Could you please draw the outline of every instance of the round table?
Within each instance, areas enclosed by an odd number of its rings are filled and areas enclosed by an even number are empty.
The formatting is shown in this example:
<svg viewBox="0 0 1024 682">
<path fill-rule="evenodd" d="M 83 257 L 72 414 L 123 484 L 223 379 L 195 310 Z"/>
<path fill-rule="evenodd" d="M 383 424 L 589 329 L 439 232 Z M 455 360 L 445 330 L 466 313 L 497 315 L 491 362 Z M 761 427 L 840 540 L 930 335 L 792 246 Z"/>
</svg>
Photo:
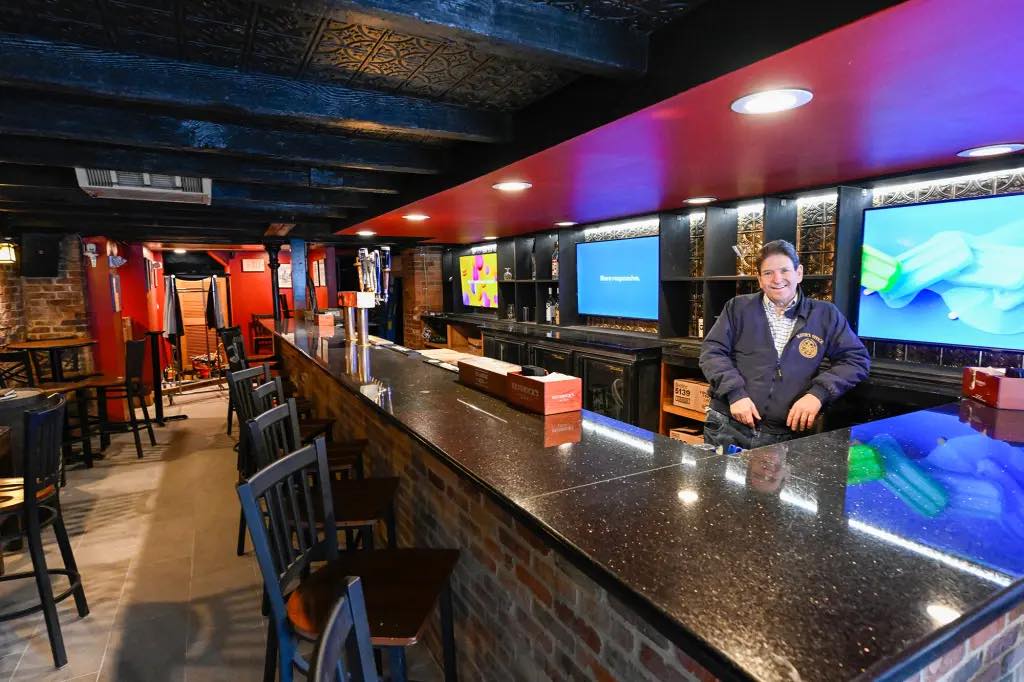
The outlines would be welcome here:
<svg viewBox="0 0 1024 682">
<path fill-rule="evenodd" d="M 53 382 L 64 382 L 64 377 L 61 359 L 61 355 L 64 350 L 86 347 L 95 344 L 97 340 L 87 337 L 77 337 L 79 338 L 57 339 L 16 342 L 8 343 L 6 347 L 13 350 L 25 350 L 30 352 L 43 351 L 48 353 L 51 370 L 51 374 Z"/>
<path fill-rule="evenodd" d="M 22 472 L 21 458 L 23 450 L 24 411 L 41 406 L 44 401 L 44 396 L 42 390 L 31 388 L 15 389 L 15 397 L 0 401 L 0 425 L 10 427 L 10 451 L 6 453 L 0 453 L 0 476 L 19 476 Z M 0 389 L 0 397 L 5 393 L 5 389 Z"/>
</svg>

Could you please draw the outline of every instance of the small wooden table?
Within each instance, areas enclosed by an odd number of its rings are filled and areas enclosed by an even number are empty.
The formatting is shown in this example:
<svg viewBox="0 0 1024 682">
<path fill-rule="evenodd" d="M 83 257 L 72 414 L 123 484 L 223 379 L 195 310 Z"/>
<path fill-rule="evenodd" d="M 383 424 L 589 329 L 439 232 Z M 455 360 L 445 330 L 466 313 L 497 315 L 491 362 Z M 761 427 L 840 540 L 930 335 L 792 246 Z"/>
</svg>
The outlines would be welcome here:
<svg viewBox="0 0 1024 682">
<path fill-rule="evenodd" d="M 97 340 L 87 337 L 78 337 L 76 338 L 15 342 L 7 344 L 7 348 L 15 350 L 25 350 L 30 352 L 43 351 L 48 353 L 51 370 L 51 375 L 54 382 L 65 382 L 61 360 L 61 356 L 64 350 L 86 347 L 95 344 Z"/>
</svg>

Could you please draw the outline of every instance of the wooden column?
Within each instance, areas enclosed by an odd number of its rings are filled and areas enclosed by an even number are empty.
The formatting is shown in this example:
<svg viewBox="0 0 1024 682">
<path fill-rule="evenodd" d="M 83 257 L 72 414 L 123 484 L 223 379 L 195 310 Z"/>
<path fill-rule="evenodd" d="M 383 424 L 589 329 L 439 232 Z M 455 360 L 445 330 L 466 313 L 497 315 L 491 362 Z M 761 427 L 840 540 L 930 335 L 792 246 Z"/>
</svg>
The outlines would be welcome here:
<svg viewBox="0 0 1024 682">
<path fill-rule="evenodd" d="M 272 304 L 273 314 L 275 322 L 280 322 L 282 318 L 279 297 L 280 289 L 279 291 L 278 272 L 280 263 L 278 258 L 280 247 L 278 244 L 267 244 L 265 247 L 269 257 L 269 263 L 271 274 Z"/>
</svg>

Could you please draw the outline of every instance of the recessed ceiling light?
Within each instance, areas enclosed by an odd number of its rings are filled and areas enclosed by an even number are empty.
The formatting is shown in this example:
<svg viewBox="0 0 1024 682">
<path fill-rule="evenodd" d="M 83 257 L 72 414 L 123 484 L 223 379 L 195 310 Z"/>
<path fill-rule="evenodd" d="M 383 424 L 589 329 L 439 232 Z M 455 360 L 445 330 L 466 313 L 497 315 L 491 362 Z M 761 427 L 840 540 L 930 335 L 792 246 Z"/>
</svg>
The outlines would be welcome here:
<svg viewBox="0 0 1024 682">
<path fill-rule="evenodd" d="M 505 192 L 518 192 L 523 191 L 532 187 L 531 183 L 524 181 L 506 181 L 494 184 L 492 187 L 497 190 Z"/>
<path fill-rule="evenodd" d="M 573 226 L 577 225 L 577 223 L 573 221 L 560 221 L 555 223 L 555 226 L 562 227 L 566 227 Z"/>
<path fill-rule="evenodd" d="M 957 156 L 965 158 L 973 158 L 995 156 L 1019 151 L 1024 149 L 1024 144 L 1018 143 L 1004 143 L 971 148 L 963 150 L 957 153 Z"/>
<path fill-rule="evenodd" d="M 715 197 L 705 196 L 700 197 L 692 197 L 685 200 L 684 203 L 691 205 L 702 205 L 711 203 L 717 200 Z"/>
<path fill-rule="evenodd" d="M 186 249 L 180 248 L 176 248 L 172 251 L 176 254 L 183 254 L 187 253 Z"/>
<path fill-rule="evenodd" d="M 430 216 L 425 214 L 417 213 L 411 213 L 403 216 L 404 219 L 409 221 L 418 222 L 428 220 Z"/>
<path fill-rule="evenodd" d="M 813 95 L 810 91 L 802 89 L 775 89 L 749 94 L 734 101 L 731 105 L 731 109 L 737 113 L 758 115 L 774 113 L 794 109 L 804 105 L 811 101 Z"/>
<path fill-rule="evenodd" d="M 363 237 L 368 237 L 373 236 L 376 234 L 374 231 L 368 230 L 360 230 L 356 232 L 356 235 Z"/>
<path fill-rule="evenodd" d="M 495 240 L 499 237 L 495 236 L 484 236 L 483 239 L 486 240 Z"/>
</svg>

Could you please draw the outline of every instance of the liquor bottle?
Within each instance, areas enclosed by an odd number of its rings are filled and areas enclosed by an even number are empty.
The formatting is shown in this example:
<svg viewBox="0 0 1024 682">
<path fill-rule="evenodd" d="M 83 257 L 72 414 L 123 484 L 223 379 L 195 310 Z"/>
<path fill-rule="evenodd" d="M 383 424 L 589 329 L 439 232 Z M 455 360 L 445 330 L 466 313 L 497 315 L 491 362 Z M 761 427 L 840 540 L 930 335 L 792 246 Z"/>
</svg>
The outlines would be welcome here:
<svg viewBox="0 0 1024 682">
<path fill-rule="evenodd" d="M 560 324 L 559 303 L 558 295 L 556 290 L 553 307 L 553 324 L 557 326 Z"/>
<path fill-rule="evenodd" d="M 558 237 L 555 238 L 551 261 L 551 277 L 553 280 L 557 280 L 559 276 L 559 250 Z"/>
<path fill-rule="evenodd" d="M 545 305 L 545 323 L 551 324 L 553 319 L 553 306 L 554 302 L 553 299 L 552 290 L 549 286 L 548 291 L 548 296 Z"/>
<path fill-rule="evenodd" d="M 530 265 L 530 280 L 536 280 L 536 239 L 531 240 Z"/>
</svg>

